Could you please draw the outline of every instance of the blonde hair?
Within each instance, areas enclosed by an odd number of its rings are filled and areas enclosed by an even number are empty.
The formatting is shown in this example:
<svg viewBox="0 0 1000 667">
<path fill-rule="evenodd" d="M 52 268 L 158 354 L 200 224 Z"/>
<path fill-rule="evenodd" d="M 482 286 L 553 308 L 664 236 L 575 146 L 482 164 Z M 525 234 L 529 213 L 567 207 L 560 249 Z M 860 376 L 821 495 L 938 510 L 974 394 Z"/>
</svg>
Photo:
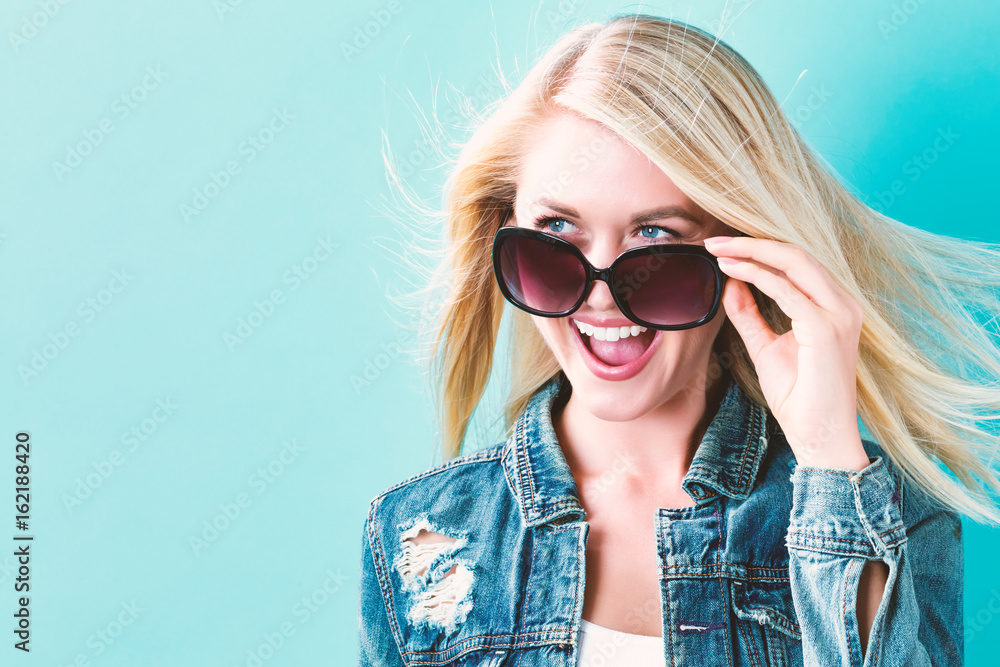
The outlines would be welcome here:
<svg viewBox="0 0 1000 667">
<path fill-rule="evenodd" d="M 978 520 L 1000 524 L 1000 514 L 988 492 L 1000 489 L 993 464 L 999 437 L 982 429 L 977 420 L 995 419 L 1000 402 L 1000 351 L 977 315 L 994 318 L 999 310 L 1000 246 L 931 234 L 883 215 L 852 196 L 803 140 L 754 68 L 726 43 L 689 24 L 642 14 L 628 14 L 579 27 L 562 36 L 505 99 L 497 102 L 461 149 L 445 186 L 444 251 L 432 282 L 447 289 L 433 320 L 422 324 L 433 335 L 429 355 L 442 432 L 442 453 L 445 461 L 460 454 L 470 420 L 490 380 L 505 302 L 494 281 L 490 248 L 507 203 L 514 200 L 520 161 L 532 132 L 555 113 L 570 113 L 599 122 L 639 149 L 702 209 L 739 233 L 798 244 L 819 261 L 865 311 L 857 364 L 857 411 L 868 430 L 900 470 L 944 506 Z M 561 370 L 527 313 L 508 306 L 513 312 L 509 388 L 504 418 L 508 431 L 538 388 Z M 752 362 L 728 319 L 716 340 L 715 351 L 749 398 L 766 407 Z M 754 290 L 762 316 L 779 335 L 790 329 L 790 321 L 770 298 Z"/>
</svg>

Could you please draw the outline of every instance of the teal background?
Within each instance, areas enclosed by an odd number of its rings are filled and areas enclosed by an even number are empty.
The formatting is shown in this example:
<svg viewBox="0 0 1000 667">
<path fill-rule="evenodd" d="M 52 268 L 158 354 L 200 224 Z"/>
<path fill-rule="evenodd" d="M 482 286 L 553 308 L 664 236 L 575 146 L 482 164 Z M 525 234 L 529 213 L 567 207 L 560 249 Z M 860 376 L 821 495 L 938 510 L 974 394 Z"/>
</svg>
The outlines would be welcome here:
<svg viewBox="0 0 1000 667">
<path fill-rule="evenodd" d="M 3 314 L 1 369 L 4 521 L 12 521 L 14 436 L 21 429 L 31 433 L 32 653 L 12 649 L 14 558 L 0 555 L 1 665 L 247 665 L 268 634 L 293 629 L 263 665 L 353 664 L 356 650 L 356 599 L 361 529 L 372 496 L 439 461 L 436 424 L 420 370 L 406 354 L 388 355 L 413 337 L 387 295 L 417 276 L 398 254 L 406 238 L 383 211 L 392 206 L 382 158 L 383 130 L 399 158 L 429 168 L 434 156 L 421 141 L 419 112 L 457 119 L 458 89 L 479 109 L 502 94 L 496 64 L 514 81 L 567 28 L 629 9 L 674 16 L 715 31 L 728 10 L 724 38 L 756 66 L 808 139 L 869 202 L 908 224 L 954 236 L 999 241 L 995 210 L 1000 9 L 985 2 L 854 0 L 833 3 L 700 1 L 633 4 L 575 1 L 449 3 L 414 0 L 343 3 L 288 1 L 71 2 L 9 1 L 1 9 L 0 286 Z M 966 664 L 994 664 L 1000 645 L 1000 576 L 995 568 L 1000 532 L 966 522 Z M 245 340 L 226 339 L 276 289 L 280 300 Z M 349 60 L 342 48 L 381 13 L 392 18 Z M 436 204 L 443 173 L 418 171 L 407 184 Z M 55 168 L 89 133 L 102 140 L 68 173 Z M 950 127 L 954 140 L 922 169 L 912 161 Z M 492 443 L 499 424 L 488 414 L 476 425 L 473 447 Z M 186 221 L 180 210 L 206 187 L 216 196 Z M 227 526 L 198 549 L 190 543 L 211 521 Z M 19 372 L 47 349 L 51 357 L 36 376 Z M 372 382 L 357 384 L 368 364 L 382 365 Z M 248 136 L 270 142 L 250 158 Z M 116 633 L 119 616 L 131 623 L 106 643 L 98 632 Z"/>
</svg>

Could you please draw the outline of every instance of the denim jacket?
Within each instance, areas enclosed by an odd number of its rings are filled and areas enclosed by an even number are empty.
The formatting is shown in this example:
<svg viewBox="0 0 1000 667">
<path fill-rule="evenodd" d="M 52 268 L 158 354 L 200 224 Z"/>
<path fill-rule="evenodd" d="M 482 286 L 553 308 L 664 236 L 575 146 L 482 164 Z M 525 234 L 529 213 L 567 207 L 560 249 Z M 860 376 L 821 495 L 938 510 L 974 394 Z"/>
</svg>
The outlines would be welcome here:
<svg viewBox="0 0 1000 667">
<path fill-rule="evenodd" d="M 654 516 L 660 584 L 660 617 L 667 666 L 876 666 L 961 665 L 963 657 L 962 599 L 963 558 L 960 517 L 939 507 L 901 475 L 875 442 L 863 438 L 870 464 L 860 472 L 799 466 L 772 414 L 753 403 L 732 380 L 681 484 L 697 505 L 681 509 L 659 508 Z M 575 667 L 585 584 L 585 555 L 589 526 L 551 421 L 553 401 L 567 398 L 568 382 L 560 371 L 533 396 L 506 442 L 456 458 L 392 486 L 371 501 L 362 542 L 359 599 L 359 665 Z M 862 657 L 856 612 L 859 575 L 867 560 L 884 560 L 889 568 L 888 580 Z"/>
</svg>

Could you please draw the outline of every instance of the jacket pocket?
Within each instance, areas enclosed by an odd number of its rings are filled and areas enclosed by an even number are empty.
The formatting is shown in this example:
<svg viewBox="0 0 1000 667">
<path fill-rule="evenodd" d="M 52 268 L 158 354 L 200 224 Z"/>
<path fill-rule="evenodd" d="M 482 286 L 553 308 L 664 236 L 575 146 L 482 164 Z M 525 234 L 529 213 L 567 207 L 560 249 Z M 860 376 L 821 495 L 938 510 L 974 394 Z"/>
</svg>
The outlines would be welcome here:
<svg viewBox="0 0 1000 667">
<path fill-rule="evenodd" d="M 487 650 L 483 651 L 477 651 L 463 656 L 455 660 L 444 663 L 448 667 L 503 667 L 507 664 L 508 651 L 504 650 Z"/>
<path fill-rule="evenodd" d="M 791 656 L 797 653 L 798 644 L 801 640 L 801 631 L 794 609 L 788 577 L 770 576 L 774 571 L 769 571 L 760 577 L 753 574 L 731 579 L 731 599 L 736 620 L 738 640 L 742 645 L 752 665 L 785 667 L 792 664 Z"/>
<path fill-rule="evenodd" d="M 507 653 L 503 651 L 493 651 L 483 656 L 483 659 L 477 663 L 480 667 L 501 667 L 504 663 L 507 656 Z"/>
</svg>

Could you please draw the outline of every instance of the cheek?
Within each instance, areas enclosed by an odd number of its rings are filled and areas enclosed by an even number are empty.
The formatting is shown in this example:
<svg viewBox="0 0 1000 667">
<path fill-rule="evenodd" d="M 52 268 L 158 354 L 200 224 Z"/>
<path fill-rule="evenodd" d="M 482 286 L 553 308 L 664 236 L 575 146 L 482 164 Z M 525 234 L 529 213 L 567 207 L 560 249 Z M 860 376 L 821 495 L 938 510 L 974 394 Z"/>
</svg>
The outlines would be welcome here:
<svg viewBox="0 0 1000 667">
<path fill-rule="evenodd" d="M 566 324 L 567 320 L 564 318 L 546 318 L 531 316 L 540 335 L 553 353 L 558 354 L 572 351 L 572 346 L 573 342 L 569 337 L 570 332 Z"/>
<path fill-rule="evenodd" d="M 692 329 L 677 331 L 667 331 L 663 333 L 665 337 L 657 353 L 661 359 L 671 359 L 682 362 L 688 361 L 693 362 L 700 357 L 702 353 L 709 353 L 717 337 L 721 323 L 714 320 L 709 323 Z"/>
<path fill-rule="evenodd" d="M 536 326 L 543 337 L 547 342 L 553 343 L 557 343 L 563 332 L 561 330 L 561 320 L 552 318 L 536 318 Z"/>
</svg>

